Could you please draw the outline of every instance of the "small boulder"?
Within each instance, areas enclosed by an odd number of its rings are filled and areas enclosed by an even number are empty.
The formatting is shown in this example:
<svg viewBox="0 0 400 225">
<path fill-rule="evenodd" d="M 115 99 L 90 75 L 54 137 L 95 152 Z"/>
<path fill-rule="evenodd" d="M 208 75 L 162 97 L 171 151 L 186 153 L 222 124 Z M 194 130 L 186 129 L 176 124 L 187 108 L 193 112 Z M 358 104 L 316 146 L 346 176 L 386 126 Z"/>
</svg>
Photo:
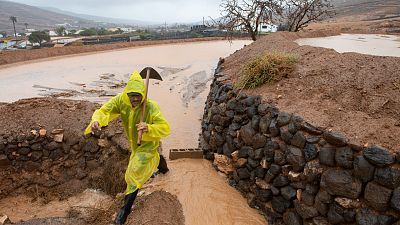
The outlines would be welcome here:
<svg viewBox="0 0 400 225">
<path fill-rule="evenodd" d="M 356 199 L 360 196 L 362 189 L 362 182 L 358 179 L 352 176 L 351 172 L 345 170 L 335 169 L 329 169 L 323 173 L 321 179 L 321 186 L 327 190 L 329 194 L 334 195 L 345 197 L 352 199 Z"/>
<path fill-rule="evenodd" d="M 336 146 L 341 147 L 346 145 L 347 141 L 346 137 L 339 133 L 333 132 L 324 132 L 323 134 L 323 138 L 329 143 Z"/>
<path fill-rule="evenodd" d="M 364 150 L 363 152 L 363 156 L 371 163 L 379 167 L 383 167 L 394 163 L 395 159 L 394 155 L 392 154 L 386 149 L 382 147 L 378 146 L 375 145 Z"/>
<path fill-rule="evenodd" d="M 372 182 L 369 182 L 366 186 L 364 194 L 364 197 L 368 205 L 379 211 L 383 211 L 387 209 L 389 205 L 390 199 L 392 192 L 393 191 L 389 189 L 376 184 Z"/>
</svg>

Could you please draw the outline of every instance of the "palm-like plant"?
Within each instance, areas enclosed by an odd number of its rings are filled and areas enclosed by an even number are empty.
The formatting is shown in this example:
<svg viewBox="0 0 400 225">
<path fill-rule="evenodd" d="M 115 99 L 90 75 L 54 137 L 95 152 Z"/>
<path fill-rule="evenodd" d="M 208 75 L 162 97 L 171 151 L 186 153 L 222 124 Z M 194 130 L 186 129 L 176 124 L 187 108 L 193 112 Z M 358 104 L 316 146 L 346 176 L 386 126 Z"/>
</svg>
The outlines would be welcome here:
<svg viewBox="0 0 400 225">
<path fill-rule="evenodd" d="M 17 37 L 16 33 L 15 24 L 17 22 L 17 18 L 14 16 L 10 16 L 9 18 L 11 22 L 12 20 L 13 25 L 15 38 Z"/>
<path fill-rule="evenodd" d="M 27 30 L 28 28 L 29 23 L 28 25 L 28 23 L 24 23 L 24 24 L 26 28 Z"/>
</svg>

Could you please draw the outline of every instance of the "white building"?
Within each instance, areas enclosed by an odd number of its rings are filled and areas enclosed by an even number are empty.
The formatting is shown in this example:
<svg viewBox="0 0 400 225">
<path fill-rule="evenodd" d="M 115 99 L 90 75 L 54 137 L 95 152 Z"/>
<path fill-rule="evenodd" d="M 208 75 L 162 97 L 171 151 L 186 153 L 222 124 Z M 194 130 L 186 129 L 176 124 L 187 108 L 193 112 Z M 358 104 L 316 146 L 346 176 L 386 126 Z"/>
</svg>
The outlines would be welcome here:
<svg viewBox="0 0 400 225">
<path fill-rule="evenodd" d="M 266 23 L 261 23 L 259 26 L 258 31 L 259 29 L 259 33 L 277 32 L 278 25 Z"/>
</svg>

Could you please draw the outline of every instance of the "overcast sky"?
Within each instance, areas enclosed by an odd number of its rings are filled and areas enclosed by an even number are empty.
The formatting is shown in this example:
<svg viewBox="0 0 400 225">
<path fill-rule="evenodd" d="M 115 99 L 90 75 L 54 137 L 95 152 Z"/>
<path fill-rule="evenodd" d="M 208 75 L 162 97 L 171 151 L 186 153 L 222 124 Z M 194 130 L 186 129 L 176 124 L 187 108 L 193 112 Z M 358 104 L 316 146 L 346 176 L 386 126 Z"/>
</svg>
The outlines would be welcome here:
<svg viewBox="0 0 400 225">
<path fill-rule="evenodd" d="M 220 13 L 219 6 L 222 0 L 8 0 L 11 1 L 36 6 L 54 7 L 60 9 L 73 12 L 99 16 L 147 21 L 160 22 L 195 22 L 202 21 L 204 15 L 205 19 L 210 17 L 215 18 L 219 17 Z"/>
</svg>

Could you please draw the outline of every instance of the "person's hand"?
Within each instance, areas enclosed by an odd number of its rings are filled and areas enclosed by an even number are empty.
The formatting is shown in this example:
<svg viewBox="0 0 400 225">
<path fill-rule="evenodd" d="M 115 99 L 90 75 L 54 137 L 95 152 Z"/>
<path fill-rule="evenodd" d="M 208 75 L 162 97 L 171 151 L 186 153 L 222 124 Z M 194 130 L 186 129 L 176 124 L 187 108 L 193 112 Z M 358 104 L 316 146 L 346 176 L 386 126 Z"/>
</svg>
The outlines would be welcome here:
<svg viewBox="0 0 400 225">
<path fill-rule="evenodd" d="M 141 122 L 137 124 L 136 125 L 138 131 L 142 130 L 143 132 L 147 132 L 148 130 L 148 126 L 145 122 Z"/>
<path fill-rule="evenodd" d="M 101 127 L 99 123 L 96 121 L 94 121 L 91 126 L 91 130 L 92 134 L 93 134 L 98 131 L 101 131 Z"/>
</svg>

